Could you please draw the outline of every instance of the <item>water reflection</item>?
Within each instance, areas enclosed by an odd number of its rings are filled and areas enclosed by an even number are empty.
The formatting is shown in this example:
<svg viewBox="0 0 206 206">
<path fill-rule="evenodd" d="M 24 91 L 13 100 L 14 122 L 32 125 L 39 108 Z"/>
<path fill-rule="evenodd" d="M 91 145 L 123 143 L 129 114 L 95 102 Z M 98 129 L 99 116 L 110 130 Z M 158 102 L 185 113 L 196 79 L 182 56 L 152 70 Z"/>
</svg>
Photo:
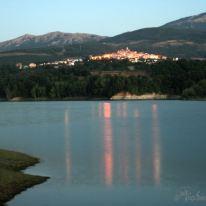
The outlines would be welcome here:
<svg viewBox="0 0 206 206">
<path fill-rule="evenodd" d="M 128 113 L 128 102 L 119 103 L 113 108 L 115 112 L 112 109 L 112 103 L 106 102 L 100 102 L 96 108 L 98 109 L 99 122 L 98 120 L 99 130 L 90 131 L 88 129 L 93 123 L 87 127 L 88 133 L 87 139 L 82 139 L 83 143 L 94 149 L 89 150 L 84 157 L 84 162 L 92 168 L 95 168 L 87 173 L 88 169 L 83 163 L 79 164 L 82 161 L 78 155 L 77 151 L 73 149 L 73 153 L 71 153 L 71 133 L 72 127 L 70 125 L 72 124 L 70 115 L 72 115 L 72 110 L 65 110 L 64 117 L 65 158 L 66 168 L 66 180 L 74 182 L 77 181 L 88 180 L 89 182 L 93 182 L 95 176 L 95 180 L 99 185 L 99 181 L 103 180 L 105 186 L 112 186 L 116 184 L 136 184 L 141 185 L 145 181 L 145 177 L 157 186 L 161 183 L 161 155 L 160 132 L 158 112 L 158 108 L 156 104 L 148 107 L 149 115 L 152 121 L 151 127 L 147 121 L 146 125 L 152 128 L 145 133 L 141 124 L 145 117 L 143 112 L 140 113 L 141 109 L 136 106 L 132 108 L 131 112 Z M 92 104 L 90 108 L 91 116 L 95 117 L 95 108 Z M 78 148 L 77 145 L 81 143 L 77 141 L 72 141 L 72 148 Z M 118 124 L 117 122 L 113 124 L 112 119 L 116 118 L 118 119 Z M 97 141 L 99 134 L 101 138 L 98 144 Z M 90 138 L 90 133 L 92 136 L 94 132 L 95 138 Z M 85 173 L 83 174 L 78 173 L 79 169 Z M 100 147 L 102 152 L 95 148 Z M 73 178 L 81 178 L 79 179 L 71 180 Z M 99 131 L 98 135 L 94 131 Z M 74 174 L 72 175 L 72 169 Z M 74 131 L 72 133 L 74 136 Z"/>
<path fill-rule="evenodd" d="M 110 119 L 111 117 L 111 103 L 104 103 L 103 107 L 104 105 L 104 119 Z"/>
<path fill-rule="evenodd" d="M 119 150 L 120 158 L 120 167 L 121 175 L 120 177 L 124 184 L 128 184 L 129 182 L 129 156 L 128 145 L 129 147 L 128 142 L 128 134 L 126 129 L 124 128 L 121 129 L 120 144 L 120 152 Z"/>
<path fill-rule="evenodd" d="M 111 115 L 111 103 L 105 103 L 103 104 L 104 114 L 104 161 L 105 179 L 105 184 L 109 186 L 111 186 L 113 183 L 113 139 L 112 132 Z"/>
<path fill-rule="evenodd" d="M 128 106 L 126 102 L 125 102 L 123 103 L 122 104 L 122 115 L 125 119 L 128 115 L 127 110 L 127 106 Z"/>
<path fill-rule="evenodd" d="M 124 103 L 117 103 L 116 110 L 116 116 L 121 118 L 122 117 L 126 118 L 128 115 L 127 110 L 128 112 L 128 107 L 127 109 L 128 106 L 126 102 L 122 102 Z"/>
<path fill-rule="evenodd" d="M 141 183 L 142 167 L 142 153 L 141 155 L 142 150 L 141 141 L 141 134 L 140 117 L 140 113 L 138 109 L 135 109 L 134 114 L 134 118 L 136 119 L 135 124 L 136 122 L 136 173 L 137 183 L 139 184 Z"/>
<path fill-rule="evenodd" d="M 153 167 L 153 176 L 155 184 L 158 185 L 161 183 L 161 178 L 160 180 L 161 172 L 161 154 L 160 137 L 160 131 L 159 124 L 158 113 L 158 109 L 157 104 L 153 104 L 152 107 L 152 139 L 153 151 L 152 155 Z"/>
<path fill-rule="evenodd" d="M 142 145 L 141 128 L 142 130 L 141 120 L 141 116 L 140 111 L 136 106 L 131 113 L 133 116 L 133 124 L 131 125 L 128 120 L 129 116 L 127 109 L 129 104 L 126 102 L 121 103 L 117 103 L 116 108 L 116 116 L 123 125 L 116 127 L 112 125 L 111 120 L 112 114 L 111 103 L 104 103 L 99 105 L 99 114 L 103 114 L 104 122 L 104 131 L 103 135 L 104 143 L 104 163 L 105 185 L 111 185 L 116 183 L 127 184 L 134 183 L 135 178 L 139 186 L 142 182 L 142 178 L 148 175 L 148 168 L 150 169 L 152 176 L 151 180 L 155 185 L 159 185 L 161 182 L 161 154 L 160 135 L 160 131 L 158 113 L 158 108 L 156 104 L 152 104 L 152 110 L 150 110 L 152 118 L 152 124 L 151 126 L 152 134 L 149 134 L 149 141 L 151 141 L 152 146 L 151 155 L 147 161 L 142 161 L 148 157 L 142 153 L 147 147 L 149 150 L 146 154 L 150 154 L 149 143 L 148 141 L 146 145 Z M 128 125 L 132 129 L 128 131 Z M 115 132 L 115 138 L 114 140 L 113 134 Z M 115 149 L 115 157 L 114 154 L 114 147 Z"/>
<path fill-rule="evenodd" d="M 65 110 L 64 117 L 64 130 L 65 146 L 65 155 L 66 171 L 66 180 L 67 182 L 71 181 L 72 175 L 72 163 L 70 143 L 70 139 L 69 122 L 69 111 L 67 110 Z"/>
<path fill-rule="evenodd" d="M 104 104 L 100 103 L 98 105 L 98 113 L 99 117 L 102 117 L 103 113 L 103 105 Z"/>
<path fill-rule="evenodd" d="M 121 107 L 121 103 L 117 103 L 116 110 L 116 115 L 117 117 L 121 117 L 121 110 L 122 112 Z"/>
<path fill-rule="evenodd" d="M 128 102 L 121 101 L 108 104 L 101 102 L 56 102 L 24 103 L 2 103 L 0 108 L 1 112 L 0 118 L 1 148 L 21 151 L 39 157 L 43 160 L 42 163 L 30 168 L 26 172 L 38 175 L 47 175 L 52 178 L 46 183 L 25 192 L 13 199 L 8 205 L 16 206 L 23 205 L 54 205 L 89 205 L 142 205 L 149 206 L 154 202 L 158 205 L 185 205 L 189 203 L 179 202 L 174 202 L 174 198 L 180 187 L 187 185 L 204 194 L 205 190 L 205 163 L 206 159 L 205 152 L 205 127 L 206 105 L 198 102 L 192 103 L 186 102 L 136 101 Z M 95 105 L 96 111 L 96 116 L 92 113 Z M 198 205 L 197 201 L 188 205 Z M 178 144 L 180 140 L 186 144 Z M 162 142 L 163 135 L 167 137 Z M 199 152 L 193 152 L 197 147 Z M 199 205 L 205 205 L 201 201 Z M 175 148 L 171 143 L 176 144 Z M 97 113 L 99 107 L 99 116 Z"/>
</svg>

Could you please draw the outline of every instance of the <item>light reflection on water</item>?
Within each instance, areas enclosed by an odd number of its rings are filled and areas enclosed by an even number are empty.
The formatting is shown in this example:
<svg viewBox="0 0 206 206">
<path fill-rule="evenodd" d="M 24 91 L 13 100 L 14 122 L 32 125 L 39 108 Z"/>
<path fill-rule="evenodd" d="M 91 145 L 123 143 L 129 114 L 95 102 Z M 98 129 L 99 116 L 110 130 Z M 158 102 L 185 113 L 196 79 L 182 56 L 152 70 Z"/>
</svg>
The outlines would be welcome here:
<svg viewBox="0 0 206 206">
<path fill-rule="evenodd" d="M 103 142 L 104 146 L 104 161 L 105 179 L 105 184 L 109 186 L 113 184 L 113 138 L 111 120 L 111 114 L 112 116 L 111 109 L 111 104 L 109 103 L 104 103 L 103 109 L 104 107 L 104 133 L 103 138 L 104 138 Z"/>
<path fill-rule="evenodd" d="M 126 102 L 117 104 L 116 108 L 112 108 L 112 104 L 108 102 L 102 103 L 101 101 L 96 108 L 92 105 L 91 112 L 91 116 L 95 117 L 98 111 L 98 118 L 103 119 L 102 126 L 102 148 L 103 150 L 102 157 L 98 158 L 102 161 L 100 162 L 96 161 L 96 158 L 91 164 L 104 170 L 104 173 L 94 174 L 100 177 L 96 179 L 100 181 L 103 179 L 106 186 L 112 186 L 114 183 L 114 175 L 117 182 L 127 185 L 131 183 L 136 178 L 137 183 L 141 185 L 142 172 L 141 135 L 141 115 L 137 107 L 133 112 L 133 120 L 135 123 L 134 131 L 135 129 L 135 136 L 133 143 L 128 141 L 128 129 L 124 127 L 118 127 L 120 134 L 118 138 L 118 142 L 114 140 L 112 121 L 113 117 L 118 118 L 126 119 L 128 117 L 127 104 Z M 154 185 L 159 185 L 161 182 L 161 157 L 160 132 L 158 116 L 158 105 L 154 103 L 151 107 L 151 117 L 152 121 L 151 140 L 152 144 L 151 163 L 152 173 Z M 65 152 L 66 174 L 66 181 L 68 182 L 72 181 L 72 168 L 75 168 L 75 160 L 73 163 L 72 156 L 72 149 L 70 129 L 71 129 L 69 114 L 69 109 L 66 109 L 64 115 L 65 135 Z M 134 144 L 135 146 L 134 157 L 131 158 L 129 149 L 131 145 L 128 144 Z M 99 152 L 95 155 L 102 155 Z M 97 134 L 101 136 L 101 133 Z M 135 176 L 134 178 L 132 174 Z M 134 170 L 136 171 L 129 171 Z"/>
<path fill-rule="evenodd" d="M 67 110 L 65 110 L 64 122 L 65 126 L 65 151 L 66 173 L 66 181 L 69 182 L 71 180 L 72 176 L 72 159 L 70 140 L 70 135 L 69 126 L 70 128 L 69 121 L 69 111 Z"/>
<path fill-rule="evenodd" d="M 160 137 L 160 132 L 158 116 L 158 108 L 157 104 L 153 104 L 152 107 L 152 133 L 153 151 L 153 155 L 152 160 L 153 158 L 153 175 L 155 184 L 158 185 L 161 183 L 161 154 Z"/>
<path fill-rule="evenodd" d="M 158 101 L 130 102 L 87 102 L 19 103 L 15 104 L 3 103 L 0 108 L 0 138 L 1 147 L 28 153 L 41 158 L 42 163 L 25 171 L 35 174 L 49 175 L 51 179 L 46 183 L 29 190 L 13 199 L 9 204 L 14 206 L 23 205 L 66 205 L 69 201 L 73 205 L 109 205 L 135 205 L 140 204 L 151 205 L 154 200 L 160 205 L 174 205 L 173 199 L 177 191 L 183 186 L 195 186 L 198 190 L 205 191 L 205 164 L 206 160 L 204 142 L 206 144 L 204 119 L 206 115 L 206 105 L 199 102 L 193 103 L 175 101 L 171 102 Z M 53 200 L 46 204 L 49 195 Z M 192 152 L 198 147 L 198 152 Z M 96 196 L 90 195 L 94 192 Z"/>
<path fill-rule="evenodd" d="M 141 180 L 142 166 L 142 157 L 141 150 L 142 152 L 141 145 L 141 134 L 140 117 L 140 113 L 138 109 L 138 108 L 134 110 L 134 116 L 136 119 L 136 125 L 137 123 L 136 130 L 136 155 L 135 153 L 136 159 L 136 169 L 137 179 L 137 183 L 138 185 L 141 184 Z"/>
</svg>

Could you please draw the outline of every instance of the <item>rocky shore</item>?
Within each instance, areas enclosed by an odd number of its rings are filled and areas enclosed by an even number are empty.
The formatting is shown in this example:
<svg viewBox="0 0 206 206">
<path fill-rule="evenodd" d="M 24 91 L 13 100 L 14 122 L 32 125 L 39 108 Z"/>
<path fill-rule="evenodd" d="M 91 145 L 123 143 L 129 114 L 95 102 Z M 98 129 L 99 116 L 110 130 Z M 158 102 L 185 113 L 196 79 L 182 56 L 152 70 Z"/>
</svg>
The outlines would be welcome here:
<svg viewBox="0 0 206 206">
<path fill-rule="evenodd" d="M 161 100 L 176 99 L 180 99 L 180 97 L 178 96 L 171 96 L 164 94 L 159 94 L 153 93 L 149 94 L 139 95 L 132 94 L 128 92 L 121 92 L 111 97 L 111 100 Z"/>
</svg>

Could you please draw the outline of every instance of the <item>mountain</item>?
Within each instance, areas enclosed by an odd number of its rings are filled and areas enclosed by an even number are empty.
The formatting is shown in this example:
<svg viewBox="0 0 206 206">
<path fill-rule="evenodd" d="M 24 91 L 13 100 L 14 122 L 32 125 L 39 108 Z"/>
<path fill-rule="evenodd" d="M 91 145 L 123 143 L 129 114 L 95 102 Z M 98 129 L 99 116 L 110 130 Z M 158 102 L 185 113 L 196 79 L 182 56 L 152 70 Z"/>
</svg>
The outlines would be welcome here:
<svg viewBox="0 0 206 206">
<path fill-rule="evenodd" d="M 134 31 L 121 34 L 114 37 L 108 38 L 101 40 L 106 44 L 111 44 L 115 46 L 129 47 L 130 49 L 147 52 L 152 53 L 157 53 L 173 57 L 175 56 L 185 58 L 190 58 L 195 57 L 206 58 L 206 31 L 197 30 L 191 29 L 180 29 L 160 27 L 154 28 L 148 28 Z"/>
<path fill-rule="evenodd" d="M 149 28 L 137 30 L 131 32 L 127 32 L 113 37 L 104 39 L 102 40 L 103 42 L 122 43 L 122 42 L 134 44 L 132 43 L 139 43 L 147 41 L 154 42 L 156 43 L 162 41 L 167 41 L 172 40 L 190 42 L 188 41 L 193 41 L 201 43 L 206 41 L 206 35 L 205 37 L 206 32 L 204 31 L 195 30 L 191 29 L 179 29 L 171 28 L 159 27 L 155 27 L 153 28 Z"/>
<path fill-rule="evenodd" d="M 188 17 L 184 18 L 168 23 L 163 26 L 165 28 L 174 28 L 178 29 L 176 28 L 183 29 L 192 29 L 206 31 L 206 13 L 201 13 L 203 14 Z"/>
<path fill-rule="evenodd" d="M 206 13 L 202 14 L 185 18 L 169 23 L 160 27 L 148 28 L 137 30 L 131 32 L 127 32 L 113 37 L 101 40 L 106 44 L 111 44 L 116 46 L 129 47 L 132 49 L 147 52 L 158 53 L 169 56 L 175 56 L 185 58 L 206 58 Z"/>
<path fill-rule="evenodd" d="M 151 53 L 155 53 L 165 55 L 172 57 L 189 58 L 206 58 L 206 13 L 185 18 L 166 24 L 160 27 L 147 28 L 124 33 L 113 37 L 105 37 L 89 34 L 76 34 L 56 32 L 51 33 L 39 36 L 30 35 L 28 34 L 13 40 L 0 43 L 0 63 L 32 62 L 38 62 L 55 60 L 64 58 L 70 56 L 85 56 L 113 51 L 127 47 L 134 50 Z"/>
<path fill-rule="evenodd" d="M 78 44 L 93 41 L 97 41 L 101 40 L 106 37 L 91 34 L 77 33 L 67 33 L 57 32 L 53 32 L 47 34 L 38 36 L 27 34 L 25 35 L 12 40 L 7 41 L 0 43 L 0 51 L 7 51 L 25 49 L 37 48 L 46 47 L 64 46 L 67 45 Z"/>
</svg>

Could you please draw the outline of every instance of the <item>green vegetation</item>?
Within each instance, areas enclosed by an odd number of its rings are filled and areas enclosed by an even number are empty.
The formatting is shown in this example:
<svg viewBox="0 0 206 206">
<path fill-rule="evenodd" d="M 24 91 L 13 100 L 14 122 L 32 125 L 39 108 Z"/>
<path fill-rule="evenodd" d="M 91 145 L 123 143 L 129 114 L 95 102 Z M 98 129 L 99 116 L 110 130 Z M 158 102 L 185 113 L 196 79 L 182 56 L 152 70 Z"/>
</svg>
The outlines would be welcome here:
<svg viewBox="0 0 206 206">
<path fill-rule="evenodd" d="M 188 88 L 183 91 L 183 97 L 187 99 L 187 98 L 191 98 L 198 99 L 206 98 L 206 79 L 204 80 L 203 80 L 199 82 L 198 83 L 193 85 L 192 87 Z"/>
<path fill-rule="evenodd" d="M 6 151 L 4 150 L 0 150 L 0 205 L 1 205 L 12 198 L 17 194 L 27 189 L 28 188 L 38 184 L 42 183 L 48 179 L 46 177 L 34 176 L 25 174 L 21 172 L 20 171 L 39 162 L 39 159 L 31 157 L 27 155 L 15 152 Z"/>
<path fill-rule="evenodd" d="M 115 51 L 120 48 L 122 48 L 121 46 L 117 46 L 109 45 L 99 42 L 86 42 L 88 43 L 79 44 L 65 45 L 64 47 L 60 46 L 52 47 L 46 47 L 36 48 L 26 49 L 22 49 L 11 51 L 0 52 L 0 65 L 4 64 L 22 62 L 22 63 L 39 62 L 43 62 L 61 60 L 64 58 L 73 57 L 86 57 L 92 54 L 101 54 L 106 52 Z"/>
<path fill-rule="evenodd" d="M 114 37 L 109 38 L 102 40 L 108 45 L 117 45 L 123 48 L 129 46 L 129 48 L 133 50 L 142 51 L 150 53 L 162 54 L 171 57 L 191 58 L 196 57 L 202 58 L 206 58 L 205 53 L 205 48 L 204 44 L 206 43 L 205 34 L 206 36 L 206 31 L 195 29 L 174 28 L 164 27 L 157 27 L 153 28 L 147 28 L 121 34 Z"/>
<path fill-rule="evenodd" d="M 153 42 L 161 42 L 171 40 L 176 40 L 176 41 L 180 40 L 189 41 L 193 41 L 198 43 L 202 43 L 206 42 L 205 35 L 205 31 L 203 31 L 192 29 L 181 29 L 162 27 L 156 27 L 152 28 L 147 28 L 134 31 L 125 33 L 104 40 L 102 40 L 106 42 L 119 43 L 125 42 L 138 41 L 145 40 Z"/>
<path fill-rule="evenodd" d="M 85 60 L 84 64 L 80 64 L 73 67 L 62 66 L 59 70 L 49 66 L 32 70 L 23 70 L 21 71 L 11 66 L 2 66 L 0 69 L 0 99 L 5 99 L 10 100 L 16 97 L 20 97 L 24 99 L 34 99 L 38 100 L 42 99 L 57 100 L 77 98 L 109 98 L 120 92 L 129 92 L 137 95 L 141 95 L 147 93 L 151 93 L 166 94 L 172 96 L 181 96 L 184 98 L 205 97 L 204 88 L 205 88 L 206 72 L 206 61 L 202 61 L 182 60 L 177 62 L 169 61 L 164 61 L 154 64 L 139 63 L 135 64 L 126 61 L 96 62 L 90 62 Z"/>
</svg>

